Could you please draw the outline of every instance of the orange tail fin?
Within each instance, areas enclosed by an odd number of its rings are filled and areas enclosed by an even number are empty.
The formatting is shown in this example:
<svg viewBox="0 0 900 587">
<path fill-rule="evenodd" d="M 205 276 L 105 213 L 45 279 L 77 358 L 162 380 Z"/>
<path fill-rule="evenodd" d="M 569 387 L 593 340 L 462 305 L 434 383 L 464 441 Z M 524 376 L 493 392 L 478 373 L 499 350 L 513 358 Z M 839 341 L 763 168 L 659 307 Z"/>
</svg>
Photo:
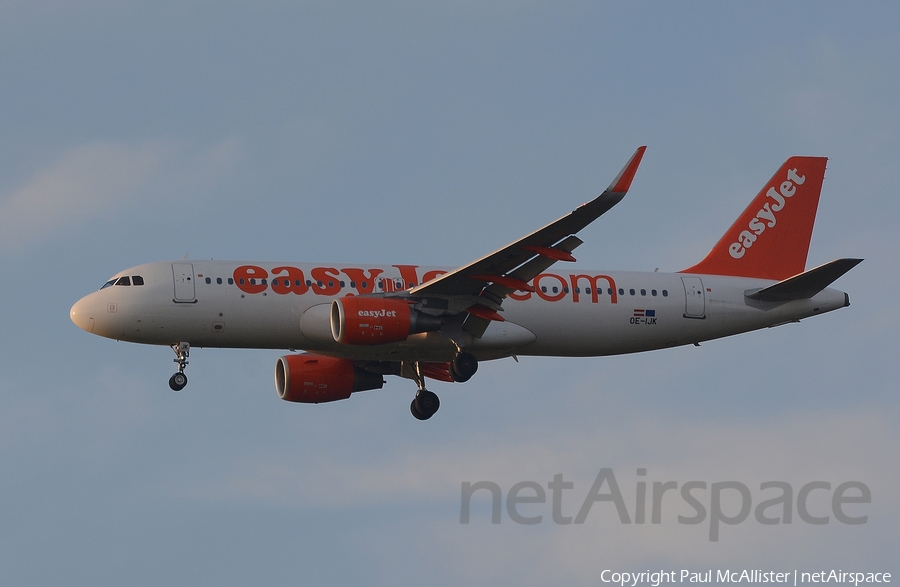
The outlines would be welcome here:
<svg viewBox="0 0 900 587">
<path fill-rule="evenodd" d="M 681 272 L 687 273 L 724 275 L 783 280 L 804 271 L 827 161 L 825 157 L 792 157 L 787 160 L 705 258 L 699 263 Z"/>
</svg>

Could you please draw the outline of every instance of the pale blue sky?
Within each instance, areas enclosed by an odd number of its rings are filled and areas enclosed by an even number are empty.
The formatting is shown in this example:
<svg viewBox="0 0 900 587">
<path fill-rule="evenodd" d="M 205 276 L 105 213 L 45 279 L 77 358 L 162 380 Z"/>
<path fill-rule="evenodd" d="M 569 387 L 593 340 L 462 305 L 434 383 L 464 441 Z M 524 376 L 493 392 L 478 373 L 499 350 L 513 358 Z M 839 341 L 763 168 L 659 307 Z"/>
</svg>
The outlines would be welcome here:
<svg viewBox="0 0 900 587">
<path fill-rule="evenodd" d="M 895 5 L 586 3 L 349 3 L 63 2 L 0 2 L 0 261 L 5 322 L 0 362 L 0 578 L 14 585 L 598 584 L 601 570 L 745 568 L 898 572 L 900 417 L 896 383 L 898 255 L 896 186 L 900 183 L 899 10 Z M 432 384 L 443 400 L 439 414 L 422 424 L 408 414 L 415 384 L 393 377 L 384 388 L 329 405 L 292 405 L 278 399 L 271 382 L 277 351 L 193 351 L 184 393 L 168 391 L 172 351 L 91 337 L 68 321 L 68 307 L 117 271 L 143 262 L 183 257 L 458 265 L 481 256 L 571 210 L 603 189 L 642 143 L 648 151 L 627 199 L 581 234 L 580 267 L 678 271 L 702 257 L 788 155 L 829 156 L 809 266 L 846 256 L 867 260 L 835 284 L 851 294 L 851 307 L 801 323 L 681 349 L 615 358 L 506 360 L 484 364 L 469 384 Z M 562 513 L 574 516 L 601 467 L 612 467 L 632 512 L 638 468 L 648 468 L 647 481 L 741 481 L 759 501 L 763 482 L 863 482 L 873 491 L 864 526 L 805 524 L 764 526 L 752 520 L 723 528 L 719 542 L 708 542 L 708 526 L 677 523 L 692 511 L 674 499 L 659 525 L 621 525 L 608 504 L 598 504 L 583 526 L 553 524 L 550 504 L 520 506 L 524 515 L 544 515 L 541 525 L 490 524 L 486 500 L 475 503 L 471 524 L 459 524 L 461 483 L 490 479 L 507 491 L 520 480 L 546 484 L 559 472 L 574 483 Z M 824 491 L 810 507 L 829 513 Z"/>
</svg>

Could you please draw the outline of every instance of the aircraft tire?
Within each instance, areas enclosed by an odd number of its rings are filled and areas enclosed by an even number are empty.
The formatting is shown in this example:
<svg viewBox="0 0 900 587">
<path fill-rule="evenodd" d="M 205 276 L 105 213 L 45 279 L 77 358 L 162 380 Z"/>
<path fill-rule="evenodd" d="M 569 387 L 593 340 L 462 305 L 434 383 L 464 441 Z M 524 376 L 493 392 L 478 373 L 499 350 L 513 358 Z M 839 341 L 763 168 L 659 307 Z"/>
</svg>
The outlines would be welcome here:
<svg viewBox="0 0 900 587">
<path fill-rule="evenodd" d="M 169 385 L 172 390 L 178 392 L 182 390 L 187 384 L 187 378 L 185 374 L 181 372 L 177 372 L 171 377 L 169 381 Z"/>
<path fill-rule="evenodd" d="M 432 417 L 438 410 L 440 406 L 440 402 L 438 396 L 432 392 L 423 389 L 411 403 L 410 408 L 412 415 L 419 420 L 426 420 Z"/>
<path fill-rule="evenodd" d="M 478 362 L 475 356 L 470 353 L 460 351 L 451 363 L 449 371 L 452 379 L 456 382 L 466 382 L 475 374 L 478 368 Z"/>
</svg>

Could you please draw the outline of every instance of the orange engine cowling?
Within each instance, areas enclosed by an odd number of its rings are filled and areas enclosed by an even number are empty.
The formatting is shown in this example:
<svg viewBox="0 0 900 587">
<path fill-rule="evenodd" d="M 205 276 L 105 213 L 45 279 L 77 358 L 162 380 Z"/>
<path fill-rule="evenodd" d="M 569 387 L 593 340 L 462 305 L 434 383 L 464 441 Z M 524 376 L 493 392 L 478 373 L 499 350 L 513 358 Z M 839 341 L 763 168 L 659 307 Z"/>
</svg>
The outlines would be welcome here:
<svg viewBox="0 0 900 587">
<path fill-rule="evenodd" d="M 377 345 L 405 341 L 410 334 L 440 329 L 441 322 L 439 317 L 425 314 L 411 308 L 406 301 L 394 299 L 347 296 L 333 301 L 331 311 L 331 327 L 334 340 L 342 344 L 359 345 Z"/>
<path fill-rule="evenodd" d="M 311 354 L 297 354 L 280 357 L 276 363 L 275 376 L 276 389 L 280 398 L 287 401 L 303 403 L 319 403 L 347 399 L 354 392 L 381 388 L 384 382 L 381 376 L 355 367 L 351 360 Z"/>
</svg>

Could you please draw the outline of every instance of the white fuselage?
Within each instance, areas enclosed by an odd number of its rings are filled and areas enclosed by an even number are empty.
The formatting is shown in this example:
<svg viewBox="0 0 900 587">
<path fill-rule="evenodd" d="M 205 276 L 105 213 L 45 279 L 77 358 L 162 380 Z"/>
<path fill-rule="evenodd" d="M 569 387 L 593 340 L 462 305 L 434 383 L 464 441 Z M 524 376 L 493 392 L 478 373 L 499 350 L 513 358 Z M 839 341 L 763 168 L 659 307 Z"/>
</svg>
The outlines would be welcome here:
<svg viewBox="0 0 900 587">
<path fill-rule="evenodd" d="M 515 293 L 503 302 L 503 322 L 493 320 L 484 335 L 477 339 L 457 328 L 412 335 L 404 342 L 370 346 L 345 346 L 334 341 L 329 320 L 331 301 L 344 296 L 399 291 L 444 273 L 444 269 L 405 265 L 375 266 L 185 260 L 141 265 L 118 273 L 113 279 L 128 276 L 130 285 L 112 284 L 86 296 L 73 306 L 70 317 L 78 326 L 100 336 L 138 343 L 168 345 L 185 342 L 195 347 L 232 347 L 271 349 L 300 349 L 361 360 L 450 361 L 461 346 L 482 360 L 514 355 L 595 356 L 637 352 L 689 344 L 798 320 L 843 307 L 848 304 L 846 293 L 829 288 L 808 299 L 780 302 L 758 302 L 745 297 L 745 292 L 773 285 L 774 281 L 736 277 L 666 273 L 585 271 L 559 264 L 532 280 L 535 293 Z"/>
</svg>

